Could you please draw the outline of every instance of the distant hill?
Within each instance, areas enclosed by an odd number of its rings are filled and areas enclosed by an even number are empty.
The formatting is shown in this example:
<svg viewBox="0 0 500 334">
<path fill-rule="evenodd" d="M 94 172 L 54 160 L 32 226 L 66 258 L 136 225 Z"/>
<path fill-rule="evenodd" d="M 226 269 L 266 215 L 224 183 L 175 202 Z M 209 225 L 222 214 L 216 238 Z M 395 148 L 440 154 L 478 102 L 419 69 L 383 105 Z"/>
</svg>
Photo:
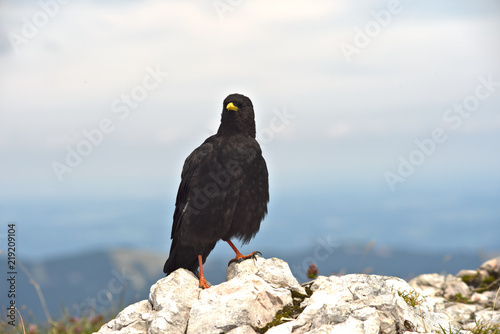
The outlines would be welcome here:
<svg viewBox="0 0 500 334">
<path fill-rule="evenodd" d="M 89 314 L 106 312 L 114 307 L 115 311 L 132 302 L 148 298 L 150 286 L 164 275 L 162 270 L 166 255 L 138 250 L 120 249 L 109 251 L 100 251 L 37 263 L 23 263 L 38 284 L 45 298 L 48 310 L 52 316 L 58 318 L 65 309 L 72 314 Z M 445 272 L 454 274 L 461 269 L 477 268 L 486 258 L 475 254 L 430 254 L 393 250 L 385 250 L 356 245 L 345 245 L 333 248 L 327 245 L 319 245 L 314 248 L 293 252 L 283 252 L 268 250 L 261 250 L 265 257 L 279 257 L 288 262 L 294 275 L 301 281 L 307 281 L 305 274 L 311 261 L 318 266 L 320 274 L 327 275 L 334 273 L 357 273 L 364 272 L 383 275 L 390 275 L 407 279 L 423 273 Z M 26 275 L 18 266 L 16 302 L 22 313 L 28 323 L 35 318 L 38 322 L 46 320 L 37 292 Z M 225 280 L 228 259 L 209 258 L 204 268 L 207 279 L 213 284 L 217 284 Z M 6 306 L 7 296 L 2 293 L 0 300 Z M 0 266 L 6 268 L 5 260 L 1 259 Z"/>
</svg>

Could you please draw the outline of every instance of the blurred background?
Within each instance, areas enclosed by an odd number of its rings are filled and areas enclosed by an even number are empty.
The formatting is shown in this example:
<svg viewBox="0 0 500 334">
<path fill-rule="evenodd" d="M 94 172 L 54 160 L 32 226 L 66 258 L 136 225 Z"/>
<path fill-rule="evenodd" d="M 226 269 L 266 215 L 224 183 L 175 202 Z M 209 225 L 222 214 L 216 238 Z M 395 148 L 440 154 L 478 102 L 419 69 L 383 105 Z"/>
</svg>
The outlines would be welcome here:
<svg viewBox="0 0 500 334">
<path fill-rule="evenodd" d="M 18 306 L 24 305 L 25 313 L 42 320 L 47 317 L 33 283 L 39 284 L 50 313 L 104 312 L 111 307 L 147 298 L 150 285 L 163 276 L 162 269 L 169 250 L 172 214 L 184 158 L 218 128 L 223 99 L 230 93 L 239 92 L 252 98 L 256 115 L 257 133 L 270 174 L 270 210 L 255 240 L 241 249 L 244 254 L 258 249 L 267 257 L 280 257 L 288 261 L 296 277 L 303 282 L 310 262 L 317 264 L 320 274 L 365 272 L 409 278 L 422 273 L 473 269 L 500 251 L 500 3 L 494 0 L 459 3 L 455 1 L 266 1 L 78 1 L 44 0 L 39 1 L 0 1 L 0 235 L 2 275 L 6 275 L 7 224 L 16 223 L 16 256 L 26 269 L 18 268 Z M 227 261 L 234 256 L 228 245 L 218 245 L 207 260 L 207 279 L 213 283 L 224 281 Z"/>
</svg>

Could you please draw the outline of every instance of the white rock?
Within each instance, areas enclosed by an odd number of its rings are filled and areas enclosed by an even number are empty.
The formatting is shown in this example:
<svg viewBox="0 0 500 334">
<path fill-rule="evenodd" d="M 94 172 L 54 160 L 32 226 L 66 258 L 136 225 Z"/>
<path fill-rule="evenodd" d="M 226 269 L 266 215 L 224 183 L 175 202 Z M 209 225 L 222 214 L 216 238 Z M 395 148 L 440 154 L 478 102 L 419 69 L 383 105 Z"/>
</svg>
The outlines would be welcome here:
<svg viewBox="0 0 500 334">
<path fill-rule="evenodd" d="M 446 300 L 442 297 L 431 297 L 427 296 L 421 292 L 420 291 L 419 295 L 422 299 L 421 306 L 425 307 L 430 310 L 437 313 L 444 312 Z M 415 290 L 418 291 L 418 289 Z"/>
<path fill-rule="evenodd" d="M 497 310 L 493 311 L 492 308 L 488 308 L 475 313 L 476 320 L 478 320 L 491 324 L 496 324 L 500 325 L 500 311 Z"/>
<path fill-rule="evenodd" d="M 484 301 L 485 304 L 489 302 L 491 304 L 495 304 L 495 309 L 498 309 L 500 306 L 500 292 L 496 291 L 486 291 L 480 294 L 484 297 L 487 298 L 487 301 Z"/>
<path fill-rule="evenodd" d="M 326 324 L 307 332 L 307 334 L 377 334 L 381 333 L 379 326 L 374 326 L 358 319 L 351 317 L 342 323 L 334 325 L 330 324 Z"/>
<path fill-rule="evenodd" d="M 193 303 L 197 301 L 200 291 L 198 278 L 190 271 L 183 269 L 178 269 L 166 277 L 161 279 L 150 288 L 150 301 L 153 307 L 153 310 L 157 312 L 156 317 L 151 323 L 150 330 L 150 334 L 163 333 L 185 333 L 189 317 L 189 313 Z"/>
<path fill-rule="evenodd" d="M 352 333 L 353 332 L 342 332 L 343 329 L 339 327 L 334 333 L 335 327 L 334 325 L 324 325 L 320 327 L 307 332 L 305 333 L 308 334 L 328 334 L 335 333 L 340 334 L 338 333 L 353 334 L 357 334 L 356 332 Z"/>
<path fill-rule="evenodd" d="M 461 278 L 466 276 L 470 277 L 474 277 L 474 276 L 478 275 L 478 271 L 474 270 L 461 270 L 456 274 L 456 278 L 457 277 Z"/>
<path fill-rule="evenodd" d="M 459 278 L 452 275 L 448 275 L 443 285 L 443 294 L 446 299 L 453 299 L 456 295 L 460 294 L 461 296 L 466 298 L 470 297 L 472 293 L 468 285 Z"/>
<path fill-rule="evenodd" d="M 280 259 L 275 258 L 265 259 L 257 255 L 255 259 L 248 259 L 239 263 L 234 262 L 228 267 L 227 272 L 226 280 L 229 281 L 235 277 L 244 273 L 248 273 L 255 274 L 271 285 L 278 288 L 285 288 L 294 291 L 301 295 L 305 296 L 307 291 L 299 284 L 297 280 L 293 275 L 287 263 Z"/>
<path fill-rule="evenodd" d="M 475 292 L 471 295 L 470 300 L 470 301 L 474 303 L 478 303 L 482 304 L 486 303 L 491 299 L 487 298 L 490 296 L 485 293 L 479 293 Z M 493 295 L 491 300 L 493 300 L 495 296 L 494 297 Z"/>
<path fill-rule="evenodd" d="M 326 328 L 334 333 L 348 332 L 353 333 L 378 333 L 382 331 L 386 333 L 395 333 L 407 327 L 424 332 L 424 327 L 422 321 L 423 316 L 427 329 L 439 329 L 439 325 L 448 326 L 449 322 L 445 315 L 436 314 L 421 306 L 422 312 L 421 316 L 418 308 L 409 306 L 397 293 L 395 286 L 400 290 L 409 291 L 414 290 L 406 282 L 398 278 L 372 275 L 348 275 L 340 277 L 330 277 L 319 286 L 309 299 L 304 301 L 302 305 L 306 307 L 296 320 L 293 329 L 293 333 L 321 333 Z M 452 327 L 457 327 L 454 323 Z"/>
<path fill-rule="evenodd" d="M 254 274 L 246 273 L 242 273 L 228 281 L 201 292 L 197 301 L 193 305 L 189 317 L 189 322 L 187 330 L 188 334 L 204 333 L 205 334 L 227 332 L 235 328 L 246 325 L 254 327 L 264 327 L 268 322 L 272 321 L 277 311 L 292 303 L 292 298 L 291 293 L 288 289 L 272 287 L 260 277 Z"/>
<path fill-rule="evenodd" d="M 118 331 L 130 333 L 142 333 L 147 331 L 147 322 L 142 319 L 142 314 L 152 311 L 152 305 L 148 300 L 144 300 L 131 305 L 130 305 L 120 312 L 117 317 L 106 324 L 103 325 L 99 331 L 99 333 L 109 333 Z"/>
<path fill-rule="evenodd" d="M 328 281 L 329 277 L 320 275 L 314 280 L 310 288 L 312 292 L 314 292 L 323 284 L 327 281 Z"/>
<path fill-rule="evenodd" d="M 476 305 L 471 305 L 459 303 L 450 303 L 449 306 L 444 309 L 444 312 L 453 319 L 461 323 L 467 323 L 474 320 L 474 314 L 480 307 Z"/>
<path fill-rule="evenodd" d="M 292 333 L 292 329 L 294 325 L 295 321 L 291 321 L 284 323 L 274 327 L 270 328 L 265 334 L 288 334 Z"/>
<path fill-rule="evenodd" d="M 313 292 L 310 298 L 305 296 L 305 290 L 292 275 L 288 266 L 283 260 L 258 258 L 231 265 L 228 269 L 228 281 L 206 290 L 200 289 L 198 279 L 189 271 L 180 269 L 151 286 L 150 298 L 128 306 L 117 317 L 101 327 L 99 334 L 187 334 L 208 333 L 255 334 L 256 328 L 261 328 L 274 319 L 276 312 L 292 304 L 292 291 L 301 295 L 303 311 L 297 318 L 269 329 L 266 334 L 314 333 L 333 333 L 366 334 L 370 333 L 401 334 L 440 332 L 440 326 L 455 333 L 459 327 L 456 320 L 465 328 L 473 329 L 475 320 L 500 325 L 500 310 L 492 311 L 491 305 L 496 297 L 496 290 L 471 294 L 471 290 L 458 277 L 433 274 L 421 275 L 408 283 L 399 278 L 373 275 L 320 276 L 306 286 Z M 397 291 L 412 295 L 417 291 L 419 303 L 414 307 L 407 304 Z M 455 297 L 457 293 L 470 297 L 476 304 L 461 304 L 443 297 Z M 479 272 L 496 269 L 497 262 L 488 261 Z M 462 329 L 461 334 L 471 333 Z"/>
<path fill-rule="evenodd" d="M 244 273 L 256 274 L 259 270 L 260 265 L 265 259 L 257 255 L 254 259 L 248 259 L 244 261 L 240 262 L 234 262 L 230 264 L 227 268 L 226 281 L 229 281 L 235 277 Z"/>
<path fill-rule="evenodd" d="M 253 329 L 252 327 L 246 325 L 234 329 L 226 333 L 229 334 L 254 334 L 256 333 Z"/>
<path fill-rule="evenodd" d="M 490 274 L 500 274 L 500 257 L 496 257 L 483 263 L 480 267 L 481 268 L 478 269 L 487 271 Z"/>
<path fill-rule="evenodd" d="M 433 297 L 437 297 L 442 296 L 442 288 L 444 284 L 445 280 L 445 276 L 438 274 L 424 274 L 416 277 L 408 282 L 410 286 L 411 286 L 420 294 Z"/>
</svg>

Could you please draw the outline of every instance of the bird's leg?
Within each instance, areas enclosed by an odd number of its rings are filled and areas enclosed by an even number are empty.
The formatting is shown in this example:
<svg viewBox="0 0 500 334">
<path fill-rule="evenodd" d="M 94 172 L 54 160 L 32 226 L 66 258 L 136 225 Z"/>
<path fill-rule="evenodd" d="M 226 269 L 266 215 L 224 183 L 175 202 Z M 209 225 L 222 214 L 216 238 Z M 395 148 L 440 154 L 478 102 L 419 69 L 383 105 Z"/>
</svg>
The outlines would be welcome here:
<svg viewBox="0 0 500 334">
<path fill-rule="evenodd" d="M 238 262 L 238 263 L 244 260 L 251 258 L 255 258 L 256 255 L 263 255 L 258 251 L 252 252 L 251 254 L 247 255 L 242 255 L 239 251 L 230 240 L 223 240 L 226 241 L 236 254 L 236 257 L 229 262 L 228 265 L 229 265 L 233 262 Z"/>
<path fill-rule="evenodd" d="M 202 262 L 202 255 L 198 255 L 199 265 L 200 270 L 199 275 L 199 286 L 204 289 L 208 289 L 209 287 L 207 282 L 203 274 Z"/>
</svg>

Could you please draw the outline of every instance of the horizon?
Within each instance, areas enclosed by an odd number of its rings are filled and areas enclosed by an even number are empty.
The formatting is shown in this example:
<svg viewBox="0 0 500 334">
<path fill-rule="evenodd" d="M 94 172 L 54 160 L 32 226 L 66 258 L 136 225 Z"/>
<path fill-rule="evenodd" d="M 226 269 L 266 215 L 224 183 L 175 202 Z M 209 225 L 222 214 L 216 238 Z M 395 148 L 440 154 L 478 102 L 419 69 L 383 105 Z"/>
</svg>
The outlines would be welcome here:
<svg viewBox="0 0 500 334">
<path fill-rule="evenodd" d="M 374 239 L 383 246 L 436 249 L 496 247 L 500 233 L 500 65 L 499 61 L 500 2 L 489 0 L 470 3 L 419 1 L 306 2 L 267 1 L 237 2 L 223 10 L 212 3 L 150 0 L 104 3 L 98 1 L 72 2 L 52 0 L 4 2 L 0 3 L 0 215 L 2 243 L 6 225 L 13 220 L 19 225 L 19 256 L 44 257 L 109 245 L 129 244 L 168 250 L 173 207 L 184 159 L 218 128 L 223 98 L 236 91 L 249 97 L 254 105 L 258 138 L 270 173 L 270 212 L 250 246 L 271 245 L 293 249 L 330 235 L 337 241 Z"/>
<path fill-rule="evenodd" d="M 495 198 L 489 193 L 481 190 L 469 193 L 468 197 L 456 196 L 455 189 L 443 190 L 428 190 L 424 188 L 418 191 L 383 197 L 366 189 L 354 189 L 338 191 L 312 189 L 308 192 L 283 194 L 271 198 L 269 213 L 263 222 L 259 233 L 243 250 L 266 248 L 281 251 L 288 249 L 305 249 L 316 246 L 319 239 L 328 237 L 337 244 L 351 243 L 366 244 L 374 241 L 377 247 L 418 252 L 422 249 L 431 252 L 455 252 L 474 253 L 481 249 L 488 251 L 498 251 L 498 224 L 492 219 L 498 209 Z M 65 198 L 39 199 L 29 212 L 25 210 L 25 200 L 3 202 L 2 214 L 6 222 L 16 222 L 19 245 L 18 255 L 21 259 L 42 260 L 57 258 L 59 254 L 78 254 L 96 250 L 129 247 L 167 254 L 170 246 L 170 232 L 175 197 L 171 194 L 170 200 L 166 197 L 140 198 Z M 215 248 L 212 254 L 224 254 L 230 249 L 222 246 Z M 305 200 L 315 195 L 323 200 L 313 204 Z M 83 207 L 79 205 L 82 201 L 87 204 Z M 468 214 L 473 209 L 474 215 Z"/>
</svg>

